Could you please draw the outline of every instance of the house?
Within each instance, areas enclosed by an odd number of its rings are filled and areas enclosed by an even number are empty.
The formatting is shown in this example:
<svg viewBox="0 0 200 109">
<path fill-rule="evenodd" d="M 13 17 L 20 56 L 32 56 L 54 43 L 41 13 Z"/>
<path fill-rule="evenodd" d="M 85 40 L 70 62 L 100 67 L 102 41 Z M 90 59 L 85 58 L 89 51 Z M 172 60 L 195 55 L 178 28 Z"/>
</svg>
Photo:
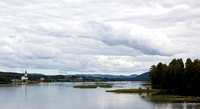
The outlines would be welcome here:
<svg viewBox="0 0 200 109">
<path fill-rule="evenodd" d="M 77 79 L 78 81 L 82 81 L 83 79 L 83 77 L 78 77 Z"/>
<path fill-rule="evenodd" d="M 46 79 L 42 77 L 41 76 L 40 81 L 44 81 Z"/>
<path fill-rule="evenodd" d="M 19 80 L 15 78 L 10 80 L 13 82 L 19 81 Z"/>
</svg>

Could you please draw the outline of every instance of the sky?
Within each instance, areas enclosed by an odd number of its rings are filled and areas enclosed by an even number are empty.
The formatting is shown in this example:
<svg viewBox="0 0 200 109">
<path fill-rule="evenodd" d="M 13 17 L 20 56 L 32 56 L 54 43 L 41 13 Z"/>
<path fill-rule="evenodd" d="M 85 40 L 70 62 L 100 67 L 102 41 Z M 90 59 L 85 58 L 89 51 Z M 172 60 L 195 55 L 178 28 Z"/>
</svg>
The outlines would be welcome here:
<svg viewBox="0 0 200 109">
<path fill-rule="evenodd" d="M 181 58 L 185 60 L 188 58 L 195 59 L 199 58 L 200 54 L 200 2 L 199 0 L 16 0 L 0 0 L 0 71 L 5 71 L 22 72 L 25 70 L 32 73 L 41 73 L 50 75 L 59 74 L 110 74 L 121 75 L 140 74 L 149 71 L 150 67 L 160 62 L 168 64 L 173 58 Z"/>
</svg>

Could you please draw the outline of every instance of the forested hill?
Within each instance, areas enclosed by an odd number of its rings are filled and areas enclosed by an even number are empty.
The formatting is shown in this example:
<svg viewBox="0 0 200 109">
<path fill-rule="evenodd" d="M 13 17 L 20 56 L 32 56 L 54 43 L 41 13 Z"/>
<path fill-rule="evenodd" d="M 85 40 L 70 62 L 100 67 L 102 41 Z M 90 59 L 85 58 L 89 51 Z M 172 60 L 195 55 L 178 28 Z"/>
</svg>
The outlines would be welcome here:
<svg viewBox="0 0 200 109">
<path fill-rule="evenodd" d="M 90 82 L 98 80 L 103 81 L 148 81 L 149 79 L 149 72 L 145 73 L 140 75 L 134 74 L 128 76 L 122 75 L 112 75 L 96 74 L 83 74 L 67 75 L 46 75 L 35 73 L 28 73 L 29 80 L 32 81 L 36 81 L 40 80 L 41 77 L 46 79 L 44 80 L 46 81 L 60 81 L 62 79 L 63 82 L 74 80 L 77 80 L 77 78 L 82 77 L 83 77 L 83 80 L 90 81 Z M 23 73 L 9 72 L 1 72 L 0 70 L 0 83 L 6 83 L 11 82 L 12 79 L 16 79 L 20 80 L 23 75 L 24 75 Z"/>
<path fill-rule="evenodd" d="M 149 81 L 150 79 L 150 72 L 145 72 L 147 73 L 144 73 L 135 77 L 130 80 L 134 81 Z"/>
<path fill-rule="evenodd" d="M 74 75 L 65 75 L 68 77 L 74 76 L 78 76 L 91 77 L 105 78 L 115 78 L 124 79 L 133 78 L 139 76 L 137 74 L 133 74 L 129 76 L 119 75 L 113 75 L 99 74 L 76 74 Z"/>
</svg>

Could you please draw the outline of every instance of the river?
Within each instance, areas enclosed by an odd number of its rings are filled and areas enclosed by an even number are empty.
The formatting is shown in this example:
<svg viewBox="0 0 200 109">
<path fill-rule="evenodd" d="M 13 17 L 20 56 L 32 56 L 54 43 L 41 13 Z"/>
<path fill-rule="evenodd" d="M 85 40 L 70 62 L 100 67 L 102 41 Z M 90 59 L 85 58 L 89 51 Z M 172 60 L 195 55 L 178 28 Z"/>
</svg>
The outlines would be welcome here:
<svg viewBox="0 0 200 109">
<path fill-rule="evenodd" d="M 95 84 L 91 82 L 84 83 L 78 82 L 55 82 L 53 83 L 43 83 L 27 85 L 15 85 L 11 84 L 5 85 L 0 85 L 0 109 L 200 109 L 200 103 L 153 103 L 149 101 L 144 100 L 139 94 L 120 94 L 108 92 L 104 92 L 107 90 L 116 89 L 123 89 L 138 88 L 140 87 L 145 88 L 145 86 L 141 86 L 145 82 L 110 82 L 114 84 L 112 88 L 100 88 L 88 89 L 72 88 L 76 85 L 87 84 Z"/>
</svg>

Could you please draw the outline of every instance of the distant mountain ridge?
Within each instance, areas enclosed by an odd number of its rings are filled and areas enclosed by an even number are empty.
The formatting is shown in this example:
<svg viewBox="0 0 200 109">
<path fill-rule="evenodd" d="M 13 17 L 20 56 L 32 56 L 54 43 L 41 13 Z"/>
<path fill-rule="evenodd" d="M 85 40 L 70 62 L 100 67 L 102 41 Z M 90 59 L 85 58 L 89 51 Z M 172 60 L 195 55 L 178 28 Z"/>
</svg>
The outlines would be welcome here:
<svg viewBox="0 0 200 109">
<path fill-rule="evenodd" d="M 150 72 L 146 72 L 144 73 L 139 75 L 135 74 L 129 75 L 130 76 L 120 75 L 113 75 L 99 74 L 81 74 L 69 75 L 65 75 L 69 77 L 72 76 L 77 76 L 92 77 L 106 78 L 110 78 L 113 79 L 118 78 L 124 80 L 124 79 L 132 81 L 149 81 L 150 79 Z"/>
<path fill-rule="evenodd" d="M 61 76 L 70 77 L 75 76 L 90 77 L 104 78 L 117 79 L 123 80 L 138 81 L 149 81 L 150 79 L 150 72 L 145 72 L 147 73 L 139 74 L 141 75 L 133 74 L 128 76 L 122 75 L 116 75 L 100 74 L 82 74 L 66 75 L 46 75 L 38 73 L 28 73 L 28 75 L 43 76 Z M 0 74 L 13 75 L 23 75 L 23 73 L 11 72 L 4 72 L 0 71 Z"/>
<path fill-rule="evenodd" d="M 14 75 L 24 75 L 24 73 L 11 72 L 6 72 L 0 71 L 0 74 L 5 74 L 9 75 L 7 74 Z M 41 75 L 46 76 L 44 74 L 36 73 L 28 73 L 28 75 Z"/>
<path fill-rule="evenodd" d="M 114 75 L 100 74 L 76 74 L 74 75 L 66 75 L 67 77 L 76 76 L 80 76 L 89 77 L 93 77 L 106 78 L 118 78 L 122 79 L 129 78 L 133 78 L 139 75 L 135 74 L 133 74 L 129 76 L 121 75 Z"/>
</svg>

